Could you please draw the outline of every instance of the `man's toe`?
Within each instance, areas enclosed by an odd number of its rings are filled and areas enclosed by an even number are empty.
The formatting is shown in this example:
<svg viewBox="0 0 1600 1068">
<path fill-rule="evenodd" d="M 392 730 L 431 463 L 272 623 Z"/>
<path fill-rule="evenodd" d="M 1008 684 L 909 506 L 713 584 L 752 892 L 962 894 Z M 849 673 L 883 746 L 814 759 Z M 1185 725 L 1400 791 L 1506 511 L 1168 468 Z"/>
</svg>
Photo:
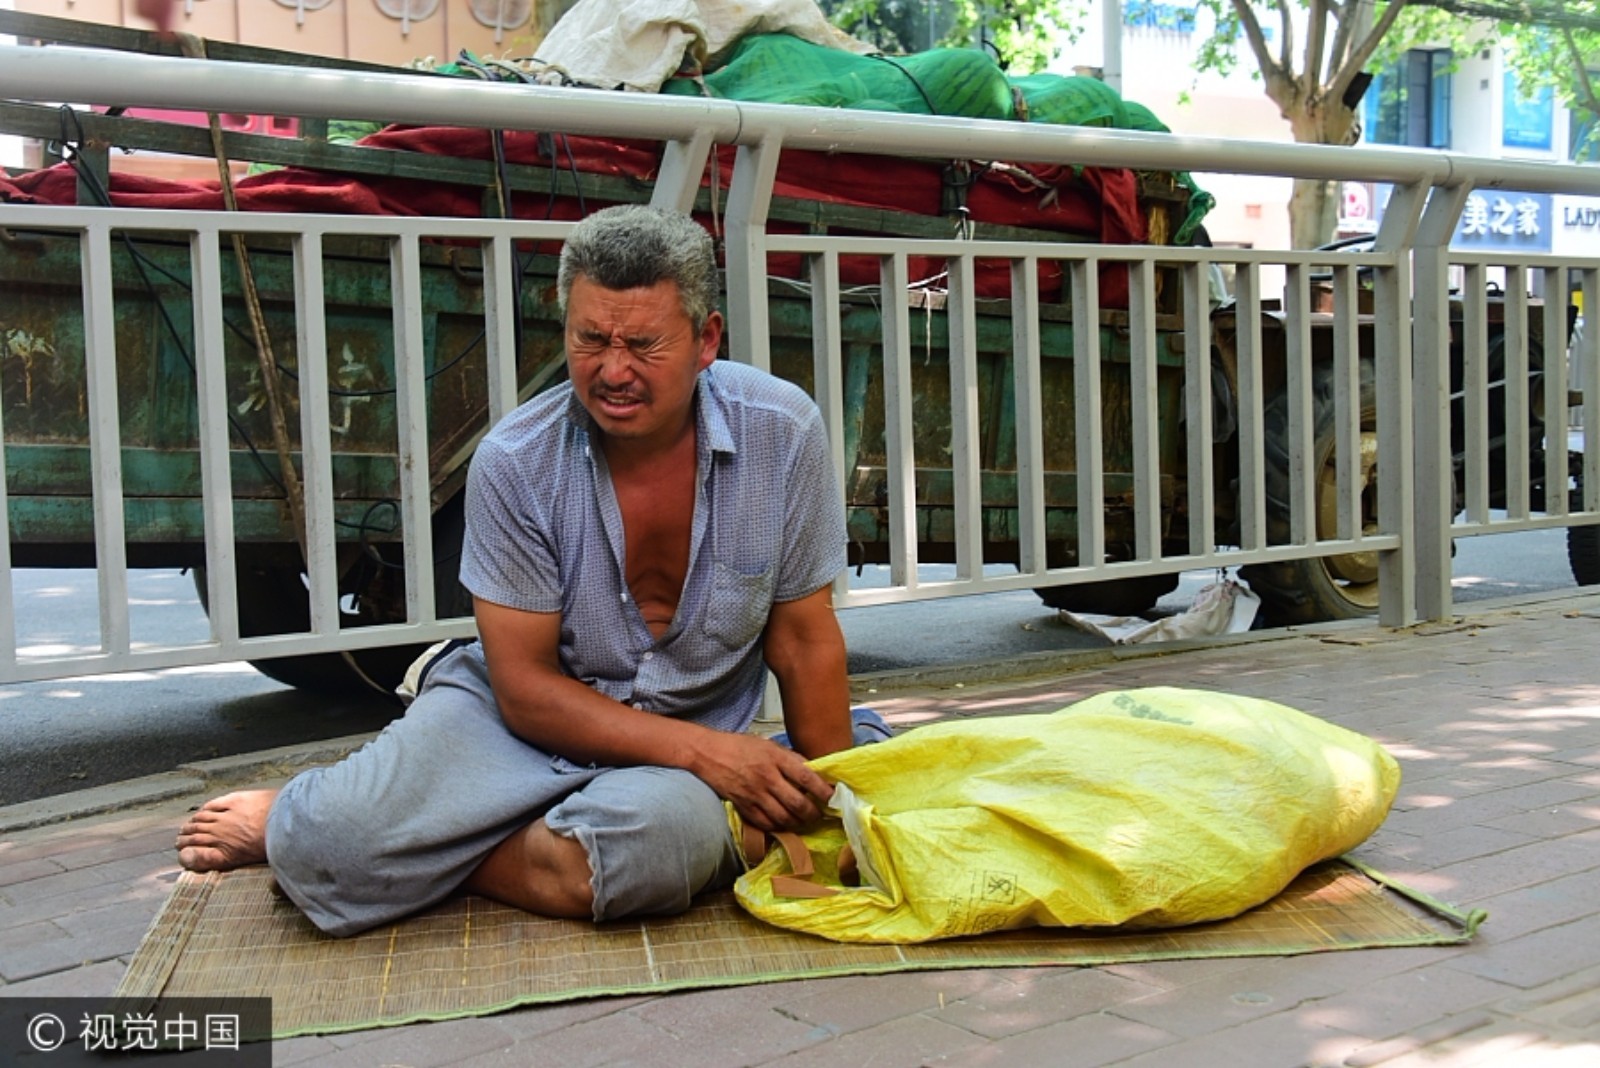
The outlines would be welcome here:
<svg viewBox="0 0 1600 1068">
<path fill-rule="evenodd" d="M 188 870 L 198 872 L 207 872 L 221 869 L 225 863 L 224 855 L 220 849 L 213 847 L 190 846 L 179 849 L 178 856 L 181 866 Z"/>
</svg>

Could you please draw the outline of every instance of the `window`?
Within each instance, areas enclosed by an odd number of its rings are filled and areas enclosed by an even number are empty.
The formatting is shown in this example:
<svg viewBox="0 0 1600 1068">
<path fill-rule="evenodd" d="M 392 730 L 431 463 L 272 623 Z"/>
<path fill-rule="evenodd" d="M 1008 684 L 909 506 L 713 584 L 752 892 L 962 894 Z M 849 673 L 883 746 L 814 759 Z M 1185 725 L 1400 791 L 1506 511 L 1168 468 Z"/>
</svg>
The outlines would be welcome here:
<svg viewBox="0 0 1600 1068">
<path fill-rule="evenodd" d="M 1451 77 L 1453 54 L 1449 49 L 1415 49 L 1407 52 L 1398 63 L 1378 75 L 1365 97 L 1364 128 L 1368 142 L 1443 149 L 1450 147 Z"/>
</svg>

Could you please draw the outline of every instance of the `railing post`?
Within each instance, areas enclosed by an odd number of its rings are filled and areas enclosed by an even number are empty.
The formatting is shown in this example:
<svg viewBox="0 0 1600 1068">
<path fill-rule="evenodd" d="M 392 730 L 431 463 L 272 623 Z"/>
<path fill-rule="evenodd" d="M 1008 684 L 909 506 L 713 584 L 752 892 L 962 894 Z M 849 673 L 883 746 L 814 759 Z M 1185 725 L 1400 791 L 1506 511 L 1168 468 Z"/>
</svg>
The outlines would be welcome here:
<svg viewBox="0 0 1600 1068">
<path fill-rule="evenodd" d="M 485 339 L 489 426 L 493 426 L 518 405 L 519 383 L 517 378 L 518 314 L 517 272 L 512 238 L 503 234 L 483 242 Z"/>
<path fill-rule="evenodd" d="M 1089 256 L 1069 264 L 1070 299 L 1073 347 L 1072 364 L 1074 397 L 1078 556 L 1073 563 L 1079 567 L 1097 567 L 1105 561 L 1104 461 L 1102 439 L 1101 338 L 1099 326 L 1099 259 Z"/>
<path fill-rule="evenodd" d="M 1450 436 L 1450 364 L 1451 332 L 1449 298 L 1449 242 L 1471 187 L 1463 184 L 1433 189 L 1422 215 L 1413 252 L 1415 287 L 1412 309 L 1412 375 L 1415 454 L 1413 458 L 1414 486 L 1413 538 L 1415 567 L 1416 615 L 1426 621 L 1447 618 L 1451 611 L 1451 524 L 1454 513 L 1454 477 Z M 1380 444 L 1380 456 L 1388 455 Z"/>
<path fill-rule="evenodd" d="M 1133 459 L 1135 526 L 1135 556 L 1141 560 L 1156 560 L 1162 556 L 1162 518 L 1163 508 L 1158 437 L 1158 393 L 1155 266 L 1153 260 L 1145 258 L 1128 264 L 1130 329 L 1129 336 L 1131 423 L 1133 439 Z"/>
<path fill-rule="evenodd" d="M 729 193 L 726 241 L 726 285 L 729 353 L 732 359 L 766 370 L 770 368 L 767 290 L 766 224 L 781 147 L 781 138 L 775 134 L 752 146 L 739 147 Z"/>
<path fill-rule="evenodd" d="M 1412 251 L 1429 186 L 1420 182 L 1394 188 L 1375 242 L 1375 249 L 1395 255 L 1393 264 L 1374 269 L 1373 349 L 1379 464 L 1378 524 L 1382 533 L 1400 536 L 1399 548 L 1379 555 L 1379 621 L 1388 626 L 1404 626 L 1416 620 L 1416 591 L 1414 587 L 1416 565 L 1412 396 L 1412 260 L 1407 253 Z"/>
<path fill-rule="evenodd" d="M 1551 267 L 1539 272 L 1544 294 L 1542 333 L 1546 354 L 1543 365 L 1544 389 L 1544 465 L 1545 495 L 1541 506 L 1548 516 L 1563 516 L 1569 513 L 1568 473 L 1569 399 L 1567 340 L 1567 286 L 1565 280 L 1566 269 Z"/>
<path fill-rule="evenodd" d="M 6 455 L 3 413 L 4 405 L 0 403 L 0 530 L 8 535 L 0 538 L 0 669 L 8 674 L 15 670 L 17 646 L 15 600 L 11 559 L 9 505 L 9 492 L 6 475 Z"/>
<path fill-rule="evenodd" d="M 1208 555 L 1215 551 L 1216 537 L 1213 448 L 1212 343 L 1211 309 L 1209 297 L 1209 264 L 1203 261 L 1183 266 L 1185 387 L 1184 395 L 1188 453 L 1187 472 L 1190 553 Z"/>
<path fill-rule="evenodd" d="M 809 269 L 813 284 L 811 313 L 813 357 L 814 397 L 821 413 L 827 437 L 830 462 L 840 494 L 847 494 L 845 427 L 846 420 L 842 328 L 840 312 L 840 281 L 838 257 L 833 255 L 818 255 L 810 258 Z M 841 572 L 835 579 L 834 596 L 841 599 L 848 592 L 848 572 Z"/>
<path fill-rule="evenodd" d="M 414 233 L 398 237 L 391 245 L 391 290 L 393 302 L 395 409 L 401 496 L 400 504 L 407 620 L 431 622 L 437 617 L 433 571 L 432 506 L 427 418 L 427 355 L 423 321 L 423 297 L 420 242 Z"/>
<path fill-rule="evenodd" d="M 84 308 L 84 365 L 93 501 L 93 513 L 102 651 L 125 655 L 130 648 L 127 584 L 127 560 L 116 347 L 115 310 L 111 248 L 112 234 L 108 224 L 85 227 L 80 239 Z"/>
<path fill-rule="evenodd" d="M 1038 258 L 1030 256 L 1011 262 L 1012 316 L 1013 409 L 1016 428 L 1019 571 L 1030 575 L 1042 572 L 1047 568 L 1044 438 L 1042 402 L 1041 332 L 1039 322 Z"/>
<path fill-rule="evenodd" d="M 669 141 L 665 147 L 662 160 L 657 171 L 657 179 L 652 192 L 651 204 L 656 207 L 686 213 L 693 209 L 709 156 L 714 147 L 712 133 L 708 130 L 699 130 L 691 139 Z"/>
<path fill-rule="evenodd" d="M 322 233 L 310 229 L 293 237 L 297 367 L 300 403 L 302 473 L 306 525 L 305 566 L 309 584 L 311 634 L 328 637 L 339 632 L 338 573 L 333 507 L 330 416 L 328 398 L 327 340 Z"/>
<path fill-rule="evenodd" d="M 1600 445 L 1591 441 L 1591 435 L 1600 434 L 1600 270 L 1588 268 L 1581 273 L 1581 290 L 1586 319 L 1579 342 L 1578 356 L 1583 404 L 1581 420 L 1585 445 L 1582 462 L 1581 497 L 1577 509 L 1586 512 L 1600 511 Z"/>
<path fill-rule="evenodd" d="M 950 387 L 950 458 L 953 487 L 956 569 L 958 579 L 982 579 L 984 559 L 979 423 L 979 378 L 974 259 L 965 255 L 948 259 L 949 272 L 947 349 Z"/>
<path fill-rule="evenodd" d="M 1235 340 L 1237 357 L 1239 470 L 1237 508 L 1239 519 L 1241 547 L 1247 550 L 1261 549 L 1267 545 L 1266 496 L 1264 472 L 1264 405 L 1263 340 L 1261 314 L 1261 284 L 1259 263 L 1249 262 L 1242 265 L 1236 277 Z"/>
<path fill-rule="evenodd" d="M 228 414 L 229 410 L 226 378 L 224 301 L 219 234 L 209 229 L 197 231 L 191 238 L 191 275 L 193 288 L 195 387 L 205 533 L 205 568 L 208 587 L 207 616 L 215 641 L 230 646 L 240 638 L 236 579 L 237 571 Z"/>
<path fill-rule="evenodd" d="M 884 436 L 887 491 L 890 585 L 914 588 L 918 585 L 918 565 L 916 463 L 913 428 L 913 394 L 908 292 L 909 288 L 908 257 L 902 252 L 880 259 L 884 416 Z"/>
</svg>

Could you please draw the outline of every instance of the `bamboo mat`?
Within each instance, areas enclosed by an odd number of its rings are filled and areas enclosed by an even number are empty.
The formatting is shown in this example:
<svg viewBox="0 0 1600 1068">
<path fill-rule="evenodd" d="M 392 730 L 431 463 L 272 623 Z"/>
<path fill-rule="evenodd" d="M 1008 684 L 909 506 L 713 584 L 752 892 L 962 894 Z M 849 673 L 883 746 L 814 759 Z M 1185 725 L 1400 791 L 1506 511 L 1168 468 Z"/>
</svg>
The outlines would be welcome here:
<svg viewBox="0 0 1600 1068">
<path fill-rule="evenodd" d="M 170 997 L 271 997 L 274 1038 L 321 1034 L 483 1014 L 521 1006 L 604 995 L 648 993 L 816 977 L 918 970 L 1091 964 L 1225 956 L 1283 955 L 1356 948 L 1453 944 L 1469 940 L 1484 914 L 1465 915 L 1347 861 L 1310 868 L 1276 899 L 1229 921 L 1161 931 L 1030 929 L 913 946 L 844 945 L 768 926 L 742 912 L 729 893 L 715 895 L 680 917 L 602 924 L 546 919 L 475 897 L 461 896 L 399 923 L 341 940 L 322 935 L 273 887 L 266 867 L 202 875 L 184 873 L 137 951 L 116 996 L 153 1004 Z"/>
</svg>

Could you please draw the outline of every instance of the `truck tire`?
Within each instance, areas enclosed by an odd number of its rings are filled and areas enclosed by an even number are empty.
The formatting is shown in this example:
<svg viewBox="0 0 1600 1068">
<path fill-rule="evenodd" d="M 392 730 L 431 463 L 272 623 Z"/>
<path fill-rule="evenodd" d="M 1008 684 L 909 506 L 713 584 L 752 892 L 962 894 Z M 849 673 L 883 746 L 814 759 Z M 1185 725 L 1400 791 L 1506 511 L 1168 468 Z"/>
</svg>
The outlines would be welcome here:
<svg viewBox="0 0 1600 1068">
<path fill-rule="evenodd" d="M 1378 555 L 1373 552 L 1241 567 L 1241 576 L 1262 600 L 1261 615 L 1268 626 L 1293 625 L 1374 615 L 1378 606 Z M 1333 369 L 1324 365 L 1313 370 L 1314 469 L 1316 473 L 1314 513 L 1318 536 L 1332 537 L 1336 529 L 1336 468 L 1335 463 Z M 1269 540 L 1276 543 L 1288 540 L 1289 520 L 1288 396 L 1282 393 L 1271 400 L 1264 411 L 1265 481 Z M 1362 529 L 1370 533 L 1375 529 L 1377 479 L 1375 374 L 1370 358 L 1359 360 L 1361 457 L 1357 476 L 1361 483 Z"/>
<path fill-rule="evenodd" d="M 247 661 L 258 671 L 276 681 L 323 696 L 345 698 L 382 693 L 392 696 L 412 663 L 428 647 L 423 644 L 410 644 L 334 653 L 299 655 Z M 308 595 L 300 568 L 253 561 L 243 552 L 235 570 L 241 637 L 253 637 L 304 632 L 310 628 Z M 471 598 L 460 585 L 457 577 L 464 529 L 459 498 L 438 511 L 434 524 L 436 614 L 440 617 L 471 614 Z M 357 600 L 360 616 L 344 625 L 360 626 L 399 621 Z M 206 569 L 195 568 L 192 575 L 203 608 L 207 602 Z M 356 576 L 349 574 L 341 578 L 341 593 L 351 592 L 345 588 Z M 403 571 L 392 570 L 388 582 L 403 582 Z"/>
<path fill-rule="evenodd" d="M 1570 566 L 1576 583 L 1581 586 L 1600 584 L 1600 526 L 1588 525 L 1568 528 L 1568 553 Z"/>
<path fill-rule="evenodd" d="M 1093 614 L 1113 616 L 1136 616 L 1148 611 L 1164 596 L 1177 588 L 1179 581 L 1177 573 L 1115 580 L 1036 588 L 1035 592 L 1047 607 L 1079 614 Z"/>
</svg>

